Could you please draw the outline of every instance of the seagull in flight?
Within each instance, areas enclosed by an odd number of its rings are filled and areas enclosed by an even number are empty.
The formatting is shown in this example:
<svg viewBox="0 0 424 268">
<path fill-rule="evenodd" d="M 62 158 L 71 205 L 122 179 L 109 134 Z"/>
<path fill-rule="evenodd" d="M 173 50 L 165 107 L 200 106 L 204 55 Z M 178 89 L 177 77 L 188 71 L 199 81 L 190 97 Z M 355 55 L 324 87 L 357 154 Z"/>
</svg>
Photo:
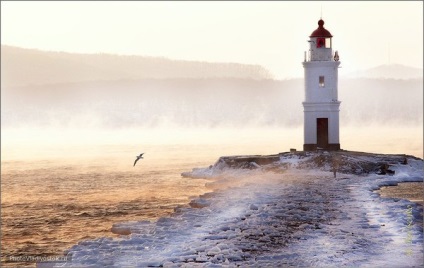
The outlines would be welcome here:
<svg viewBox="0 0 424 268">
<path fill-rule="evenodd" d="M 139 159 L 143 159 L 143 154 L 145 153 L 142 153 L 138 156 L 136 156 L 136 159 L 133 166 L 135 166 L 137 162 Z"/>
</svg>

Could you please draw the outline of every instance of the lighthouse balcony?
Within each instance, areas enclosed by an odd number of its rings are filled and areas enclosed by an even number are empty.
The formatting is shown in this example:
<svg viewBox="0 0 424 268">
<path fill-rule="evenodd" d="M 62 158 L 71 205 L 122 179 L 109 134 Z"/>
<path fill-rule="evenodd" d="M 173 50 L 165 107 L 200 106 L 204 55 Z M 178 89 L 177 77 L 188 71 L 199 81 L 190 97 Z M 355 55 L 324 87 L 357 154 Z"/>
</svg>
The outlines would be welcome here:
<svg viewBox="0 0 424 268">
<path fill-rule="evenodd" d="M 338 61 L 338 55 L 336 58 L 336 55 L 331 48 L 319 48 L 321 49 L 305 51 L 305 54 L 304 61 Z"/>
</svg>

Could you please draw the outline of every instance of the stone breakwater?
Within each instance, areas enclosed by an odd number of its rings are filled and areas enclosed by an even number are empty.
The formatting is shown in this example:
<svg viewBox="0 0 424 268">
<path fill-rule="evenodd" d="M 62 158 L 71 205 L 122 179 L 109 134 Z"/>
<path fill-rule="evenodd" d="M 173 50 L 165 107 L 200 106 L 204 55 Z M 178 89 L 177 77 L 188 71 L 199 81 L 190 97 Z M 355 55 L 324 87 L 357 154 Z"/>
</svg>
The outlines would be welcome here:
<svg viewBox="0 0 424 268">
<path fill-rule="evenodd" d="M 406 200 L 381 198 L 374 190 L 383 185 L 391 185 L 404 181 L 423 181 L 423 160 L 408 156 L 372 155 L 360 153 L 342 153 L 340 163 L 347 163 L 343 170 L 363 175 L 347 173 L 334 178 L 330 164 L 333 160 L 331 153 L 288 153 L 271 156 L 254 156 L 224 157 L 211 167 L 195 169 L 185 176 L 210 178 L 209 185 L 213 191 L 193 199 L 189 204 L 175 208 L 173 215 L 154 222 L 145 221 L 116 224 L 115 229 L 123 228 L 131 234 L 115 239 L 103 238 L 79 243 L 68 251 L 73 261 L 65 263 L 65 267 L 277 267 L 299 266 L 338 267 L 342 266 L 369 267 L 417 267 L 423 263 L 423 248 L 422 207 Z M 387 164 L 394 173 L 389 176 L 381 174 L 380 163 Z"/>
</svg>

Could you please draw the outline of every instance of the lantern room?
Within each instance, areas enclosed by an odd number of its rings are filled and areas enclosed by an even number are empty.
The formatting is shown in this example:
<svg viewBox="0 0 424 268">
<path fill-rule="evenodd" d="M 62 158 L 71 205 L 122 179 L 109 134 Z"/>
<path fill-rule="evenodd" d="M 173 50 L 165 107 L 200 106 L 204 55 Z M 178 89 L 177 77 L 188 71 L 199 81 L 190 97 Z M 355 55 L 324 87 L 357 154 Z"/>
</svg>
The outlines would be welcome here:
<svg viewBox="0 0 424 268">
<path fill-rule="evenodd" d="M 324 28 L 324 22 L 321 18 L 318 22 L 318 27 L 309 37 L 311 38 L 307 41 L 310 43 L 310 47 L 308 57 L 304 60 L 313 61 L 327 61 L 332 60 L 333 55 L 332 54 L 332 35 L 328 30 Z"/>
</svg>

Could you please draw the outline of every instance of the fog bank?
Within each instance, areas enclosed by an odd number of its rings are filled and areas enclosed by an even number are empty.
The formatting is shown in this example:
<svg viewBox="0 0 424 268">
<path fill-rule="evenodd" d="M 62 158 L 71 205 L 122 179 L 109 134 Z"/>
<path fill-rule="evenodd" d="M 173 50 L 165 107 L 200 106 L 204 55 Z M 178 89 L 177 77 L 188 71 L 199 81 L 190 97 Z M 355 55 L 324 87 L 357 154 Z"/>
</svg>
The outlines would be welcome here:
<svg viewBox="0 0 424 268">
<path fill-rule="evenodd" d="M 298 127 L 303 125 L 303 107 L 304 91 L 302 79 L 282 80 L 262 80 L 229 78 L 215 79 L 149 79 L 57 84 L 49 85 L 2 88 L 2 127 L 36 126 L 75 127 L 93 127 L 110 128 L 179 126 L 180 127 L 236 127 L 247 126 Z M 341 100 L 340 122 L 341 126 L 364 125 L 422 126 L 423 118 L 423 86 L 422 79 L 401 80 L 387 79 L 352 78 L 339 80 L 339 100 Z"/>
</svg>

